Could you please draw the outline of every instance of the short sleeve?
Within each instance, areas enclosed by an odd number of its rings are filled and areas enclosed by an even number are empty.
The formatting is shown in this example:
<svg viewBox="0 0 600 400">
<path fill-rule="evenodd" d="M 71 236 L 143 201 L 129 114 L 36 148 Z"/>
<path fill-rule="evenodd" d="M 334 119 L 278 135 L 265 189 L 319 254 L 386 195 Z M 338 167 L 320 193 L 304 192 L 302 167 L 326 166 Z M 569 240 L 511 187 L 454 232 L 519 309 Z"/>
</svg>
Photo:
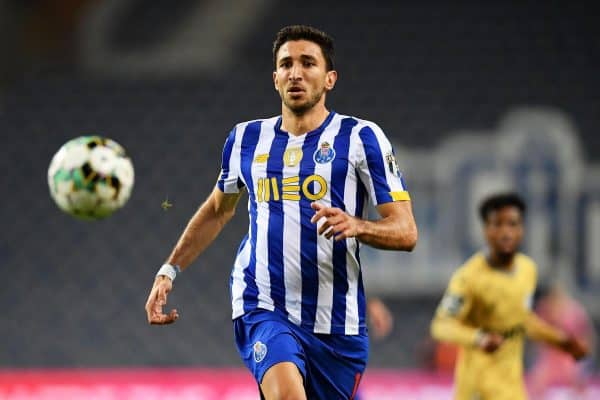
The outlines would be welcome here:
<svg viewBox="0 0 600 400">
<path fill-rule="evenodd" d="M 437 312 L 438 315 L 454 317 L 460 320 L 464 320 L 470 311 L 472 306 L 473 300 L 472 293 L 469 287 L 469 280 L 464 267 L 455 272 L 450 281 L 443 297 L 438 307 Z"/>
<path fill-rule="evenodd" d="M 237 130 L 235 127 L 230 133 L 224 145 L 222 156 L 221 169 L 217 185 L 220 190 L 225 193 L 239 193 L 244 184 L 240 176 L 240 145 L 236 142 Z"/>
<path fill-rule="evenodd" d="M 357 170 L 361 180 L 369 192 L 374 205 L 397 201 L 406 201 L 410 199 L 403 177 L 398 165 L 394 151 L 390 142 L 382 130 L 376 124 L 370 124 L 360 129 L 358 134 L 359 142 L 357 160 Z"/>
</svg>

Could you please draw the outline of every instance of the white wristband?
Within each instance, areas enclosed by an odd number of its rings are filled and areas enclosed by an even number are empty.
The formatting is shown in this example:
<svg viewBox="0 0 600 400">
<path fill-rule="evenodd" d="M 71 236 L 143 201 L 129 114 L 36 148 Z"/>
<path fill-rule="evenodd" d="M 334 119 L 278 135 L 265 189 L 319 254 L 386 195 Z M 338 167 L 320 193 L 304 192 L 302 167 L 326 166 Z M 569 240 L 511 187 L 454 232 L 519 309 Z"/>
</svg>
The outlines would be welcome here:
<svg viewBox="0 0 600 400">
<path fill-rule="evenodd" d="M 166 263 L 161 266 L 155 277 L 162 276 L 160 275 L 169 277 L 173 282 L 178 273 L 182 272 L 181 271 L 180 267 L 177 265 L 173 265 Z"/>
</svg>

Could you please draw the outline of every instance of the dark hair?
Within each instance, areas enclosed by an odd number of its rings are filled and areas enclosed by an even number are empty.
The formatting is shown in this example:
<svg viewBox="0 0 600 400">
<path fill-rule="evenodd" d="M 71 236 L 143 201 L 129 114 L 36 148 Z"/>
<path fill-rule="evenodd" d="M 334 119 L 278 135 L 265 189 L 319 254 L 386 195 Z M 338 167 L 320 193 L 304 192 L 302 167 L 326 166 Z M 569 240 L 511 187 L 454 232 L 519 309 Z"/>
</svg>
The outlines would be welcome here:
<svg viewBox="0 0 600 400">
<path fill-rule="evenodd" d="M 479 213 L 483 222 L 486 222 L 491 212 L 495 211 L 508 206 L 516 207 L 520 211 L 521 215 L 524 215 L 526 211 L 526 205 L 522 198 L 517 193 L 511 192 L 500 193 L 489 196 L 482 201 L 479 208 Z"/>
<path fill-rule="evenodd" d="M 273 43 L 273 62 L 275 66 L 277 62 L 277 54 L 281 46 L 285 43 L 289 41 L 305 40 L 313 42 L 320 47 L 326 62 L 327 71 L 334 70 L 334 48 L 333 39 L 326 33 L 313 27 L 305 25 L 291 25 L 283 28 L 278 32 Z"/>
</svg>

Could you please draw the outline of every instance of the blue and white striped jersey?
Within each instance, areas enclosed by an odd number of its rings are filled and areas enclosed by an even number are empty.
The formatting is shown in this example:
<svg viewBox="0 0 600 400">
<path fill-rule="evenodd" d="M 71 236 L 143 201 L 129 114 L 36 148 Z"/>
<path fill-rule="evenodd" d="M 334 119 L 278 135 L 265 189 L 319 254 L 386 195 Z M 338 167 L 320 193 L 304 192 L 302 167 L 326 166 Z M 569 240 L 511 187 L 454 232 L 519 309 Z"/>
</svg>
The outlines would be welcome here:
<svg viewBox="0 0 600 400">
<path fill-rule="evenodd" d="M 320 128 L 297 137 L 281 130 L 281 117 L 239 123 L 231 132 L 224 145 L 221 174 L 217 184 L 224 193 L 238 193 L 244 185 L 248 191 L 249 229 L 239 248 L 230 279 L 230 286 L 234 319 L 256 308 L 278 312 L 293 322 L 317 333 L 334 334 L 357 334 L 366 332 L 365 311 L 365 296 L 362 279 L 358 240 L 351 238 L 337 242 L 317 234 L 318 226 L 310 221 L 315 212 L 310 206 L 313 201 L 342 209 L 351 215 L 365 219 L 369 200 L 376 205 L 409 198 L 390 143 L 380 128 L 371 122 L 331 112 Z"/>
</svg>

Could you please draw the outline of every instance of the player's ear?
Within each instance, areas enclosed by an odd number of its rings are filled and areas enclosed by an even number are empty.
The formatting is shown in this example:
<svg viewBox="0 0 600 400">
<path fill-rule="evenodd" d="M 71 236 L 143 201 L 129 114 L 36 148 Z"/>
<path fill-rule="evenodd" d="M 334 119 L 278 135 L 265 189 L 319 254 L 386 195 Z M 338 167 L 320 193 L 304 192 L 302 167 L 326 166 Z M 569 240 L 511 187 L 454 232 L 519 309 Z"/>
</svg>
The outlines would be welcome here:
<svg viewBox="0 0 600 400">
<path fill-rule="evenodd" d="M 329 91 L 333 89 L 337 80 L 337 71 L 333 70 L 327 71 L 325 83 L 325 88 Z"/>
<path fill-rule="evenodd" d="M 278 89 L 277 82 L 278 84 L 277 72 L 275 71 L 273 71 L 273 81 L 275 90 L 278 91 Z"/>
</svg>

